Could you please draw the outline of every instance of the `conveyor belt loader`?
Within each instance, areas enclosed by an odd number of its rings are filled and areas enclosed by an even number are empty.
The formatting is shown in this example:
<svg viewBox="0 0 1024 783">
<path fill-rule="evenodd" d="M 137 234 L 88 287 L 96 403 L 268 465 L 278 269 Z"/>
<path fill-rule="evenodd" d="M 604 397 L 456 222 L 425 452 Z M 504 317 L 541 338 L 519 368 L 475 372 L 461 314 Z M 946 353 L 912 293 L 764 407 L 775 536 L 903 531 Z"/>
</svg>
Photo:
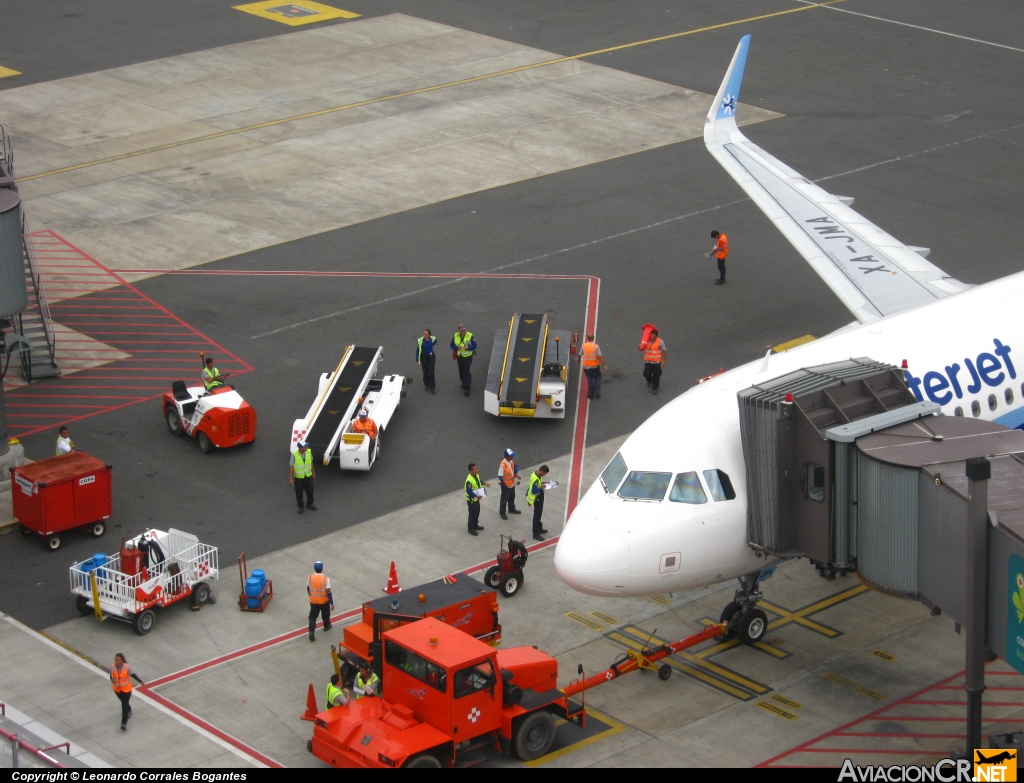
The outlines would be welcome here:
<svg viewBox="0 0 1024 783">
<path fill-rule="evenodd" d="M 485 411 L 494 415 L 545 418 L 565 418 L 568 362 L 570 355 L 575 354 L 578 335 L 570 332 L 551 329 L 547 314 L 525 314 L 515 313 L 512 317 L 507 328 L 497 330 L 489 367 L 484 399 Z"/>
</svg>

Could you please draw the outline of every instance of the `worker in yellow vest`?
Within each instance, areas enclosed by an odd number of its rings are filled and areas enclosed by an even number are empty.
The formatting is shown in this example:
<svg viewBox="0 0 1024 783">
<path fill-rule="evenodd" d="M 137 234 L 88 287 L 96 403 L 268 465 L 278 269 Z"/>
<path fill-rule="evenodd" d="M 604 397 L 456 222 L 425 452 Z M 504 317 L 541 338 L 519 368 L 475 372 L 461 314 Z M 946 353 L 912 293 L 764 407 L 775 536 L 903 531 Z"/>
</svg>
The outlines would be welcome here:
<svg viewBox="0 0 1024 783">
<path fill-rule="evenodd" d="M 374 696 L 379 688 L 380 680 L 376 673 L 371 670 L 370 664 L 364 661 L 359 665 L 359 672 L 355 678 L 354 685 L 355 698 L 358 700 L 366 696 Z"/>
<path fill-rule="evenodd" d="M 580 353 L 580 362 L 587 380 L 588 388 L 588 399 L 600 398 L 602 382 L 601 365 L 608 371 L 608 366 L 604 358 L 600 347 L 595 341 L 595 334 L 589 333 Z"/>
<path fill-rule="evenodd" d="M 531 475 L 526 494 L 527 503 L 533 508 L 533 539 L 539 541 L 544 541 L 543 534 L 548 533 L 547 529 L 543 528 L 542 521 L 545 490 L 551 487 L 549 482 L 544 481 L 544 477 L 549 473 L 548 465 L 542 465 Z"/>
<path fill-rule="evenodd" d="M 644 368 L 643 375 L 652 394 L 657 394 L 660 384 L 660 380 L 664 367 L 667 354 L 667 348 L 665 343 L 659 336 L 658 329 L 653 329 L 650 334 L 650 338 L 646 345 L 641 348 L 644 355 Z"/>
<path fill-rule="evenodd" d="M 485 494 L 484 487 L 490 487 L 489 482 L 483 481 L 479 475 L 479 470 L 475 462 L 468 465 L 469 474 L 464 484 L 464 491 L 468 509 L 468 531 L 470 535 L 477 536 L 479 531 L 484 529 L 479 523 L 480 507 L 480 500 Z"/>
<path fill-rule="evenodd" d="M 323 572 L 323 564 L 320 560 L 313 565 L 315 573 L 307 578 L 307 592 L 309 597 L 310 609 L 308 617 L 309 623 L 309 641 L 315 641 L 315 628 L 318 618 L 322 618 L 324 631 L 330 631 L 331 625 L 330 611 L 334 609 L 333 597 L 329 578 Z"/>
<path fill-rule="evenodd" d="M 299 515 L 304 513 L 303 493 L 305 492 L 305 506 L 312 510 L 317 510 L 313 502 L 314 490 L 315 470 L 313 463 L 311 450 L 306 442 L 301 441 L 297 442 L 297 450 L 292 452 L 289 462 L 289 485 L 294 487 Z"/>
<path fill-rule="evenodd" d="M 129 702 L 133 688 L 131 679 L 135 679 L 140 686 L 144 684 L 127 664 L 123 653 L 116 653 L 114 663 L 110 668 L 110 680 L 115 694 L 121 702 L 121 730 L 126 731 L 128 719 L 132 716 L 132 709 Z"/>
<path fill-rule="evenodd" d="M 202 373 L 202 380 L 207 392 L 224 385 L 225 376 L 221 376 L 218 369 L 214 366 L 212 357 L 206 357 L 205 362 L 205 367 Z"/>
<path fill-rule="evenodd" d="M 326 696 L 327 709 L 337 706 L 344 706 L 348 704 L 350 699 L 350 693 L 347 688 L 337 686 L 342 685 L 339 674 L 332 674 L 327 687 Z"/>
<path fill-rule="evenodd" d="M 74 444 L 69 435 L 69 430 L 67 426 L 63 426 L 59 428 L 59 436 L 56 443 L 56 456 L 60 456 L 68 454 L 76 450 Z"/>
<path fill-rule="evenodd" d="M 470 370 L 473 358 L 477 348 L 477 344 L 472 333 L 467 331 L 464 325 L 460 324 L 451 342 L 450 346 L 453 352 L 453 358 L 457 360 L 460 379 L 465 396 L 470 396 L 471 376 Z"/>
</svg>

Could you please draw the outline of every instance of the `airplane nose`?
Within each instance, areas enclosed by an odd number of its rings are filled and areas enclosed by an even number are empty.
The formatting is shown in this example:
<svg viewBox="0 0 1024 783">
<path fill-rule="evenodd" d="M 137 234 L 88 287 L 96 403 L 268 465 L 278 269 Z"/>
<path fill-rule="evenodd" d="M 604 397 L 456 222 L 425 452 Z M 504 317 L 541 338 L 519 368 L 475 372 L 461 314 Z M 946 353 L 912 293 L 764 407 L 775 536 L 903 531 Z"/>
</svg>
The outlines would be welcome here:
<svg viewBox="0 0 1024 783">
<path fill-rule="evenodd" d="M 628 583 L 630 571 L 630 551 L 627 542 L 606 525 L 593 518 L 574 516 L 571 525 L 566 525 L 557 545 L 554 557 L 554 564 L 559 577 L 574 590 L 594 595 L 611 595 L 624 592 Z"/>
</svg>

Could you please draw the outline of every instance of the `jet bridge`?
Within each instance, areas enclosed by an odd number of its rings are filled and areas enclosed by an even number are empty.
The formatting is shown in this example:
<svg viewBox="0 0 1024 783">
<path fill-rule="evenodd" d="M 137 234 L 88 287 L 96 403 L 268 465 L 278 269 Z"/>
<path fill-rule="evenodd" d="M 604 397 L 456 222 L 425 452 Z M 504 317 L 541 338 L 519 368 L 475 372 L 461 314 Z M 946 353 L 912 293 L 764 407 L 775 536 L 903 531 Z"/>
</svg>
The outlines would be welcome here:
<svg viewBox="0 0 1024 783">
<path fill-rule="evenodd" d="M 308 442 L 314 459 L 326 466 L 336 458 L 341 468 L 367 471 L 373 463 L 379 449 L 379 436 L 373 443 L 365 434 L 353 432 L 352 424 L 360 409 L 365 407 L 380 431 L 385 430 L 405 392 L 401 388 L 408 380 L 399 374 L 375 378 L 383 358 L 383 348 L 348 346 L 335 370 L 320 376 L 317 395 L 305 417 L 294 421 L 290 449 L 294 452 L 299 441 Z"/>
<path fill-rule="evenodd" d="M 579 338 L 575 333 L 551 329 L 547 314 L 514 313 L 507 328 L 497 329 L 489 367 L 484 397 L 484 410 L 494 415 L 545 418 L 565 418 L 569 356 L 576 353 L 575 341 Z"/>
</svg>

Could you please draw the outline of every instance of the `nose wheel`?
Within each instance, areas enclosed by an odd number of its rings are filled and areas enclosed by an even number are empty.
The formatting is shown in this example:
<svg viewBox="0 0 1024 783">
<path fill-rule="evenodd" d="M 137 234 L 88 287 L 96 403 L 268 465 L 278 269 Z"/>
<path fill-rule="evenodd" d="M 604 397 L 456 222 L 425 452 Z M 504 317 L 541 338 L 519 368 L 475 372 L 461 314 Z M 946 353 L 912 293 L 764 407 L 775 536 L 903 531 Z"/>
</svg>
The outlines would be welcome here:
<svg viewBox="0 0 1024 783">
<path fill-rule="evenodd" d="M 753 645 L 761 641 L 766 634 L 768 623 L 766 614 L 755 606 L 764 595 L 759 589 L 758 580 L 762 577 L 762 571 L 739 577 L 740 587 L 736 592 L 734 599 L 722 611 L 719 622 L 727 628 L 725 638 L 737 638 L 744 644 Z"/>
</svg>

